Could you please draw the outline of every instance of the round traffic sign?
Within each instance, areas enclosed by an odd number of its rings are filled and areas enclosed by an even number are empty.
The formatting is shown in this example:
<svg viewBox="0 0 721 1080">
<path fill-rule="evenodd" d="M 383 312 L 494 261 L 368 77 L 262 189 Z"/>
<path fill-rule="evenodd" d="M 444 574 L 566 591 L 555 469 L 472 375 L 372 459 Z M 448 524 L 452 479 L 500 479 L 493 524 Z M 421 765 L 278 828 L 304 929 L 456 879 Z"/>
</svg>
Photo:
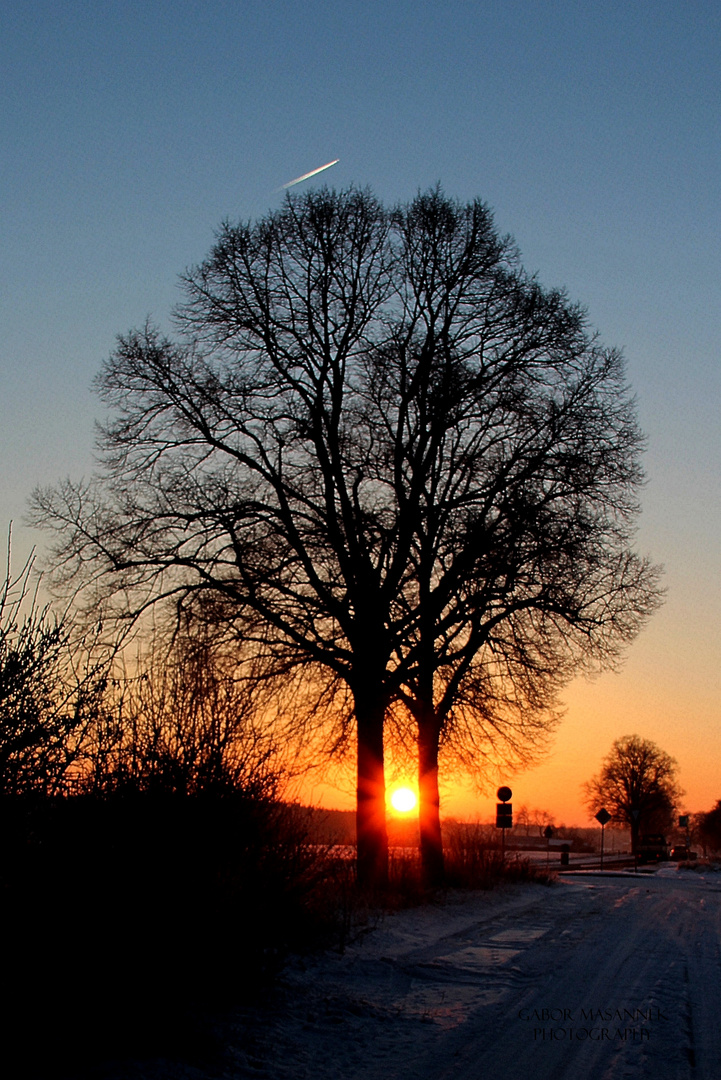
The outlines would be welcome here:
<svg viewBox="0 0 721 1080">
<path fill-rule="evenodd" d="M 497 791 L 497 795 L 498 799 L 502 802 L 508 802 L 512 797 L 512 790 L 506 786 L 501 786 Z"/>
</svg>

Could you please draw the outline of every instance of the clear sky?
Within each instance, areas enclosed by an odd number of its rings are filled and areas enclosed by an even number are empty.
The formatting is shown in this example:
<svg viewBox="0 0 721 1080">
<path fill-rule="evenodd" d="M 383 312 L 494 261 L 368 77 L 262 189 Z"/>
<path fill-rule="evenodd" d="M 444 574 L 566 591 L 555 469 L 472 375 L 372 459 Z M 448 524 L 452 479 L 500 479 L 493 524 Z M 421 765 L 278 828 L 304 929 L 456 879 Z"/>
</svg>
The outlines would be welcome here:
<svg viewBox="0 0 721 1080">
<path fill-rule="evenodd" d="M 119 334 L 151 317 L 168 328 L 180 271 L 205 257 L 221 219 L 253 218 L 280 204 L 279 185 L 336 157 L 340 162 L 320 178 L 338 186 L 368 184 L 388 204 L 441 180 L 447 194 L 463 199 L 479 196 L 492 206 L 499 230 L 514 234 L 526 267 L 584 304 L 606 343 L 623 347 L 649 445 L 639 547 L 666 566 L 667 602 L 629 652 L 623 671 L 569 687 L 565 721 L 546 764 L 511 781 L 515 802 L 545 807 L 566 821 L 584 822 L 578 784 L 596 770 L 614 738 L 634 732 L 653 739 L 678 759 L 690 810 L 709 808 L 721 794 L 720 590 L 721 482 L 720 384 L 721 330 L 721 6 L 714 0 L 414 0 L 305 0 L 304 4 L 279 0 L 92 0 L 0 0 L 0 463 L 0 528 L 15 519 L 18 560 L 36 538 L 19 525 L 32 487 L 91 471 L 95 403 L 89 383 Z M 492 801 L 463 801 L 449 790 L 445 808 L 487 813 Z"/>
</svg>

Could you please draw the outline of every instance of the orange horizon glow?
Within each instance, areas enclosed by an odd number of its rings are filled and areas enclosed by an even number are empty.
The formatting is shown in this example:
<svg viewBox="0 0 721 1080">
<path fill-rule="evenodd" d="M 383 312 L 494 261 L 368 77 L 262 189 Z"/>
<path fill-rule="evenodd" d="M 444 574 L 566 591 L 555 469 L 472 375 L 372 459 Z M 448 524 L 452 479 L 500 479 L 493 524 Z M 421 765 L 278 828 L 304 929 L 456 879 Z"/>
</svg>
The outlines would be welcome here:
<svg viewBox="0 0 721 1080">
<path fill-rule="evenodd" d="M 572 681 L 561 695 L 562 719 L 545 756 L 537 765 L 523 769 L 493 769 L 481 758 L 477 777 L 462 773 L 441 755 L 440 770 L 441 817 L 486 823 L 495 821 L 496 788 L 501 784 L 511 787 L 514 821 L 521 806 L 550 813 L 557 825 L 597 827 L 582 798 L 582 784 L 598 773 L 615 740 L 633 733 L 651 740 L 678 762 L 678 781 L 684 792 L 679 813 L 710 811 L 721 797 L 721 715 L 719 689 L 718 635 L 710 633 L 720 610 L 708 581 L 702 587 L 669 568 L 670 589 L 667 601 L 633 645 L 619 672 L 609 671 L 591 679 L 579 677 Z M 355 782 L 353 754 L 338 767 L 332 765 L 301 782 L 302 798 L 327 809 L 355 809 Z M 405 754 L 389 744 L 386 759 L 386 780 L 389 790 L 410 785 L 406 777 L 414 775 L 415 761 L 412 747 Z M 693 595 L 699 618 L 684 619 L 684 604 Z"/>
<path fill-rule="evenodd" d="M 550 813 L 556 825 L 593 827 L 597 825 L 582 799 L 582 785 L 598 772 L 615 739 L 634 733 L 653 741 L 678 761 L 678 781 L 684 791 L 679 813 L 709 811 L 721 797 L 721 729 L 711 687 L 697 686 L 692 708 L 691 697 L 683 683 L 676 686 L 662 670 L 663 653 L 648 630 L 648 647 L 637 645 L 621 674 L 608 673 L 594 680 L 576 679 L 564 694 L 566 712 L 547 755 L 531 768 L 485 773 L 482 792 L 470 776 L 440 765 L 441 818 L 488 823 L 495 821 L 496 788 L 502 783 L 511 787 L 514 822 L 521 807 Z M 339 770 L 330 769 L 323 777 L 301 783 L 300 799 L 327 809 L 355 809 L 354 762 L 349 758 Z M 394 762 L 392 753 L 387 763 L 389 813 L 405 815 L 393 806 L 392 798 L 396 788 L 410 786 L 403 779 L 410 762 Z"/>
</svg>

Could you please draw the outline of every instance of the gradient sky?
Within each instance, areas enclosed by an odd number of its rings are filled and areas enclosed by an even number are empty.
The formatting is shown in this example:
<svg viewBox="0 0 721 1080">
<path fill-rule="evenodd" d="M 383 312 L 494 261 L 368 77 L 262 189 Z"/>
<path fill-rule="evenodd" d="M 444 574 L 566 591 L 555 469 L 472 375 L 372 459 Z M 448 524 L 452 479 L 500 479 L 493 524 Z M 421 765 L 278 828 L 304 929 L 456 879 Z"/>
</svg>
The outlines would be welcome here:
<svg viewBox="0 0 721 1080">
<path fill-rule="evenodd" d="M 720 385 L 721 327 L 721 6 L 714 0 L 542 0 L 266 2 L 231 0 L 0 2 L 0 200 L 0 529 L 14 518 L 17 561 L 41 538 L 20 525 L 31 488 L 92 469 L 93 420 L 100 412 L 89 383 L 118 334 L 151 318 L 167 329 L 179 272 L 205 257 L 221 219 L 252 219 L 280 204 L 279 185 L 336 157 L 341 161 L 319 179 L 336 186 L 369 185 L 388 204 L 441 180 L 447 194 L 464 200 L 479 196 L 493 208 L 499 231 L 514 234 L 526 268 L 583 303 L 606 344 L 623 347 L 648 444 L 639 548 L 666 566 L 667 603 L 631 648 L 622 671 L 568 687 L 566 717 L 546 764 L 510 780 L 515 803 L 546 807 L 567 822 L 586 822 L 578 791 L 617 737 L 634 732 L 653 739 L 678 759 L 689 810 L 708 809 L 721 795 L 720 589 L 721 483 Z M 447 790 L 446 811 L 488 814 L 492 803 Z"/>
</svg>

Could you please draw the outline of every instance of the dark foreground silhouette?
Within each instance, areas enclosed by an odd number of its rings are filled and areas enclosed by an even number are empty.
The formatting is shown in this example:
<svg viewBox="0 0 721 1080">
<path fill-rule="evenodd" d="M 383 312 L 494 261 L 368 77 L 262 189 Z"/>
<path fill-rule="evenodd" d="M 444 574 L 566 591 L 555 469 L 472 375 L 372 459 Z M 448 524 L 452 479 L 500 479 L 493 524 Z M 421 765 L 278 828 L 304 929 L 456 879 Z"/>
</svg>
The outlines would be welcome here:
<svg viewBox="0 0 721 1080">
<path fill-rule="evenodd" d="M 236 793 L 194 798 L 136 793 L 104 799 L 81 797 L 54 801 L 31 798 L 4 801 L 0 807 L 0 912 L 3 941 L 3 999 L 0 1014 L 0 1068 L 7 1077 L 80 1075 L 102 1060 L 166 1052 L 188 1058 L 213 1053 L 212 1026 L 206 1018 L 222 1004 L 258 999 L 286 949 L 314 935 L 315 906 L 305 901 L 317 884 L 312 855 L 288 807 Z"/>
</svg>

